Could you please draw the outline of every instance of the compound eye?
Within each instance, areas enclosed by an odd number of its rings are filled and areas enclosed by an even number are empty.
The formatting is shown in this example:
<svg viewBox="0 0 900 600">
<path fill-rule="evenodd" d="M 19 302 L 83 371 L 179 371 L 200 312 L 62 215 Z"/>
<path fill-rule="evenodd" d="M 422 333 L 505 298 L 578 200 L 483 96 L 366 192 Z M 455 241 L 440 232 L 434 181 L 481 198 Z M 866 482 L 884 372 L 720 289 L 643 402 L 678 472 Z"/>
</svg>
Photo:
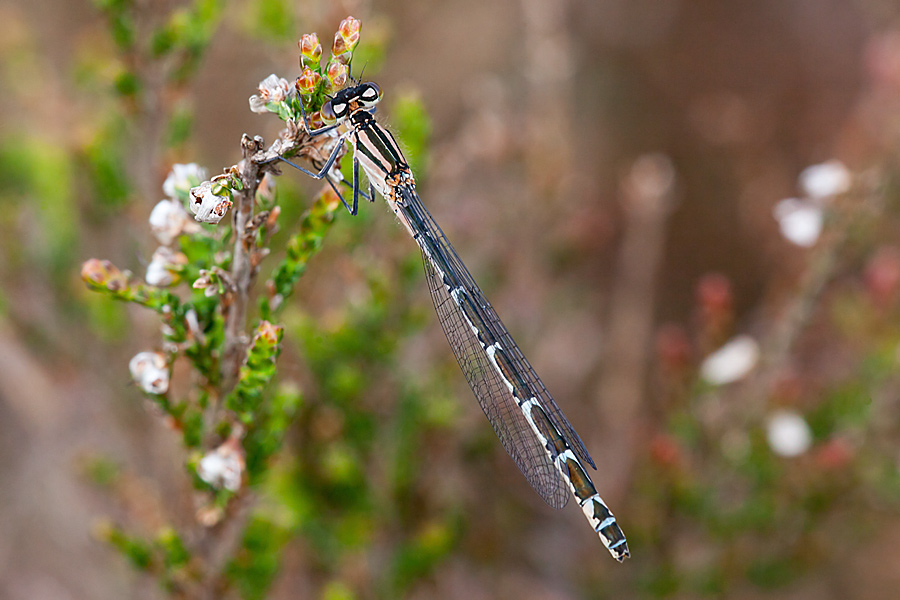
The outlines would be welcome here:
<svg viewBox="0 0 900 600">
<path fill-rule="evenodd" d="M 376 104 L 382 98 L 382 90 L 378 85 L 372 82 L 364 84 L 363 89 L 359 96 L 362 103 L 368 106 Z"/>
<path fill-rule="evenodd" d="M 320 109 L 320 115 L 322 120 L 326 125 L 330 125 L 334 123 L 337 118 L 331 101 L 327 101 Z"/>
</svg>

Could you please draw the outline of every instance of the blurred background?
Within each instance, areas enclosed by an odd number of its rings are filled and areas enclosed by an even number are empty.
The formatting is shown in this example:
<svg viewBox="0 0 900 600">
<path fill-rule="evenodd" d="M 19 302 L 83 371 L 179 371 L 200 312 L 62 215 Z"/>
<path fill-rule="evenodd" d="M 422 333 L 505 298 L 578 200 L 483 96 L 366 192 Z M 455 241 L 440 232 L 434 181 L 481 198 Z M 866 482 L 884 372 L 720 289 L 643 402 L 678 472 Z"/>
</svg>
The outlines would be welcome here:
<svg viewBox="0 0 900 600">
<path fill-rule="evenodd" d="M 180 441 L 128 381 L 128 357 L 159 345 L 159 323 L 152 313 L 88 293 L 78 275 L 81 262 L 95 256 L 142 274 L 155 247 L 146 221 L 172 163 L 198 162 L 214 173 L 240 160 L 241 133 L 275 138 L 281 122 L 249 111 L 247 99 L 270 72 L 294 80 L 299 34 L 317 31 L 326 49 L 338 22 L 350 13 L 364 23 L 353 70 L 378 81 L 385 93 L 378 119 L 422 145 L 410 146 L 420 193 L 598 463 L 594 482 L 627 533 L 633 557 L 621 566 L 610 558 L 574 504 L 559 512 L 546 507 L 506 456 L 458 370 L 432 310 L 417 248 L 380 202 L 339 216 L 284 314 L 285 333 L 278 385 L 303 397 L 287 441 L 257 499 L 231 575 L 244 598 L 738 598 L 895 598 L 900 588 L 900 255 L 897 174 L 900 145 L 900 4 L 888 1 L 540 0 L 377 2 L 236 1 L 156 2 L 35 0 L 0 4 L 0 176 L 0 599 L 166 598 L 166 590 L 96 538 L 97 520 L 110 519 L 137 533 L 191 525 L 197 509 Z M 184 10 L 191 46 L 178 60 L 124 49 L 121 24 L 111 17 L 125 5 L 134 14 L 138 38 Z M 304 210 L 318 186 L 297 172 L 278 179 L 283 230 Z"/>
</svg>

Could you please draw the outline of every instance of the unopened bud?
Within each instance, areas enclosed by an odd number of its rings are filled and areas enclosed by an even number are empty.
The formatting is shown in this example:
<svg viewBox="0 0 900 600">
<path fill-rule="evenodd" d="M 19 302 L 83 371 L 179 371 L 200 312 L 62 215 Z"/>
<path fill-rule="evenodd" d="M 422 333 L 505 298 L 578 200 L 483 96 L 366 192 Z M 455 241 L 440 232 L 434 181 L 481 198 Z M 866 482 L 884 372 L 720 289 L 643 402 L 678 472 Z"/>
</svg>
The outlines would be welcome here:
<svg viewBox="0 0 900 600">
<path fill-rule="evenodd" d="M 360 36 L 361 22 L 353 17 L 348 17 L 341 22 L 338 30 L 335 34 L 332 49 L 332 60 L 348 65 L 352 57 L 352 53 L 358 44 Z"/>
<path fill-rule="evenodd" d="M 300 65 L 303 69 L 309 66 L 318 67 L 323 50 L 316 33 L 304 34 L 301 38 L 298 44 L 301 52 L 300 61 Z"/>
<path fill-rule="evenodd" d="M 333 62 L 328 65 L 327 74 L 328 81 L 332 90 L 339 90 L 346 84 L 348 77 L 349 70 L 347 65 L 339 62 Z"/>
<path fill-rule="evenodd" d="M 116 291 L 124 289 L 128 284 L 128 279 L 127 275 L 118 269 L 114 264 L 107 260 L 94 259 L 90 259 L 82 264 L 81 275 L 82 280 L 90 286 L 101 287 L 105 287 L 112 291 Z"/>
<path fill-rule="evenodd" d="M 340 23 L 337 34 L 341 36 L 351 52 L 355 48 L 359 41 L 361 26 L 361 21 L 349 16 Z"/>
<path fill-rule="evenodd" d="M 301 74 L 297 79 L 295 85 L 296 88 L 301 95 L 308 95 L 313 94 L 321 81 L 322 78 L 320 74 L 305 66 Z"/>
<path fill-rule="evenodd" d="M 267 321 L 262 321 L 257 329 L 256 338 L 264 341 L 270 345 L 276 345 L 279 343 L 283 329 L 283 327 L 273 324 Z"/>
</svg>

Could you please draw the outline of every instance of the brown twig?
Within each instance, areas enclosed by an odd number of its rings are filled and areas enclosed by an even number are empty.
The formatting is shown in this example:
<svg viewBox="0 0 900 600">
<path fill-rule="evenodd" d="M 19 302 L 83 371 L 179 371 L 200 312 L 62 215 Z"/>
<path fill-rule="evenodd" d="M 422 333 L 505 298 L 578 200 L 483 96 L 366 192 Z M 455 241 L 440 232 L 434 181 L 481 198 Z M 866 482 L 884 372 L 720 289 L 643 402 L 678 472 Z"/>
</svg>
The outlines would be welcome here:
<svg viewBox="0 0 900 600">
<path fill-rule="evenodd" d="M 645 385 L 649 372 L 657 273 L 664 252 L 665 232 L 674 197 L 675 171 L 671 161 L 663 155 L 656 154 L 639 157 L 622 183 L 622 195 L 626 223 L 610 305 L 606 346 L 609 350 L 604 359 L 603 377 L 597 396 L 603 400 L 602 422 L 619 424 L 607 431 L 607 448 L 617 448 L 623 455 L 606 463 L 612 474 L 603 482 L 613 490 L 625 490 L 635 457 L 635 434 L 644 403 Z"/>
<path fill-rule="evenodd" d="M 222 389 L 223 395 L 228 393 L 236 382 L 239 369 L 244 359 L 248 338 L 245 331 L 250 290 L 255 273 L 250 260 L 250 249 L 245 243 L 243 231 L 252 218 L 256 192 L 262 177 L 260 164 L 250 159 L 263 148 L 263 139 L 257 135 L 253 138 L 245 134 L 241 141 L 243 160 L 238 164 L 239 174 L 243 188 L 234 194 L 233 223 L 234 247 L 230 274 L 234 285 L 234 291 L 227 297 L 224 351 L 222 366 L 223 384 Z"/>
<path fill-rule="evenodd" d="M 245 331 L 250 293 L 258 268 L 258 262 L 252 255 L 255 249 L 254 236 L 244 236 L 246 229 L 254 224 L 253 209 L 257 191 L 265 173 L 281 174 L 277 165 L 280 157 L 295 156 L 307 159 L 315 168 L 324 165 L 330 152 L 328 136 L 310 137 L 305 130 L 292 122 L 288 122 L 288 126 L 271 146 L 264 150 L 264 140 L 259 136 L 251 137 L 245 134 L 241 143 L 243 160 L 237 165 L 243 188 L 234 194 L 233 222 L 234 248 L 230 274 L 236 290 L 226 299 L 226 318 L 224 351 L 222 365 L 223 384 L 221 391 L 223 397 L 234 387 L 241 366 L 244 360 L 249 339 Z M 335 165 L 340 164 L 340 155 Z"/>
</svg>

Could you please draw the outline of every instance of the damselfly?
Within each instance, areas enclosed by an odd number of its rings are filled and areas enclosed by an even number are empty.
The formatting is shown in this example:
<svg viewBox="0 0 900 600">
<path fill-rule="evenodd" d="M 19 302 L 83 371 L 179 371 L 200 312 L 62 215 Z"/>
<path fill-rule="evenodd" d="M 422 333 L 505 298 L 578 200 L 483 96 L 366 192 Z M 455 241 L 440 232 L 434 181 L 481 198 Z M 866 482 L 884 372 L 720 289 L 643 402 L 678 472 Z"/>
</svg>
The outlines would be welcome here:
<svg viewBox="0 0 900 600">
<path fill-rule="evenodd" d="M 368 82 L 340 90 L 319 111 L 326 126 L 307 132 L 311 137 L 330 132 L 336 141 L 329 158 L 319 172 L 313 172 L 284 159 L 286 163 L 318 179 L 328 176 L 346 141 L 353 147 L 353 190 L 352 205 L 341 199 L 351 214 L 357 214 L 359 196 L 374 200 L 373 188 L 379 192 L 419 246 L 433 302 L 443 329 L 461 368 L 483 410 L 504 447 L 532 486 L 549 505 L 558 509 L 564 507 L 572 492 L 592 526 L 613 556 L 620 562 L 630 555 L 624 535 L 612 513 L 597 492 L 584 464 L 596 468 L 583 443 L 518 347 L 448 240 L 418 196 L 413 175 L 392 134 L 374 120 L 375 106 L 383 95 L 378 85 Z M 369 179 L 369 194 L 360 191 L 359 167 Z"/>
</svg>

